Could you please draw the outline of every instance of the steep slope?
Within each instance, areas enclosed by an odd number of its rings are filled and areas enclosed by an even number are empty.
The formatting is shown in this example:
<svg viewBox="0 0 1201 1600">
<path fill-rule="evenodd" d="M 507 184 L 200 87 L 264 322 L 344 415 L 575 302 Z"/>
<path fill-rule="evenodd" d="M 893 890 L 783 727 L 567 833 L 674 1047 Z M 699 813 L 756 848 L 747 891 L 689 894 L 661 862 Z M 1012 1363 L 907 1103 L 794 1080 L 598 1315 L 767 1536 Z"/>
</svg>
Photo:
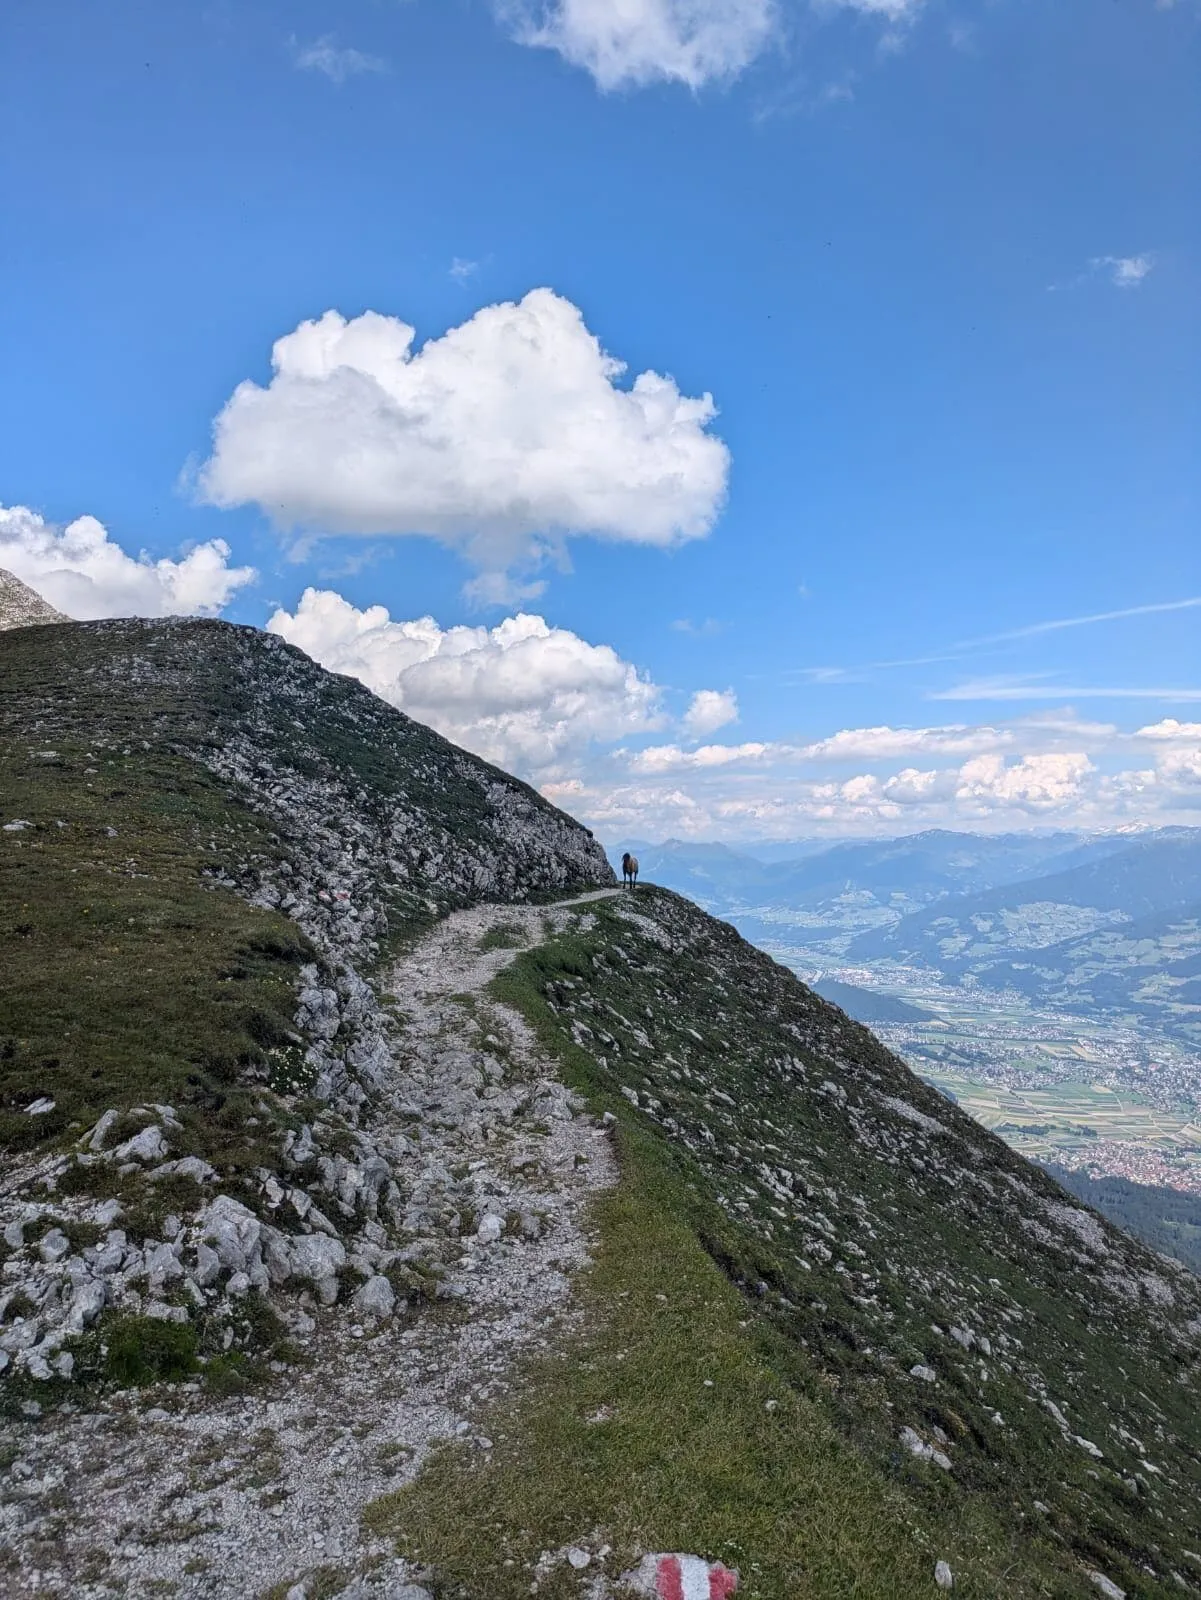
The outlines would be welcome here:
<svg viewBox="0 0 1201 1600">
<path fill-rule="evenodd" d="M 65 617 L 51 606 L 35 591 L 6 569 L 0 568 L 0 631 L 34 625 L 66 621 Z"/>
<path fill-rule="evenodd" d="M 868 1033 L 694 905 L 658 889 L 620 893 L 595 841 L 524 786 L 464 754 L 274 639 L 217 624 L 167 622 L 25 628 L 0 637 L 0 1072 L 5 1160 L 0 1182 L 0 1586 L 55 1594 L 308 1595 L 627 1600 L 620 1575 L 654 1550 L 691 1549 L 739 1568 L 749 1600 L 932 1593 L 939 1560 L 965 1596 L 1199 1593 L 1198 1280 L 1118 1233 L 922 1084 Z"/>
<path fill-rule="evenodd" d="M 599 845 L 534 793 L 269 636 L 221 624 L 121 622 L 14 630 L 0 638 L 0 917 L 5 981 L 0 997 L 0 1209 L 10 1285 L 0 1316 L 22 1326 L 0 1333 L 0 1364 L 38 1383 L 73 1369 L 68 1344 L 107 1311 L 189 1324 L 188 1304 L 203 1315 L 198 1344 L 219 1349 L 233 1323 L 240 1348 L 266 1345 L 222 1287 L 230 1262 L 258 1289 L 310 1278 L 332 1299 L 348 1257 L 375 1266 L 404 1224 L 412 1184 L 386 1103 L 396 1025 L 367 979 L 388 955 L 440 913 L 480 899 L 529 901 L 613 881 Z"/>
<path fill-rule="evenodd" d="M 887 1562 L 899 1501 L 918 1550 L 950 1555 L 957 1591 L 983 1595 L 1168 1594 L 1201 1590 L 1201 1558 L 1196 1554 L 1201 1457 L 1197 1410 L 1201 1283 L 1108 1225 L 918 1080 L 867 1032 L 830 1008 L 729 928 L 661 890 L 598 906 L 592 930 L 535 951 L 499 980 L 562 1052 L 571 1083 L 617 1116 L 625 1177 L 640 1187 L 634 1214 L 612 1224 L 602 1262 L 608 1296 L 640 1295 L 639 1318 L 618 1312 L 619 1334 L 586 1342 L 574 1365 L 541 1376 L 553 1404 L 520 1400 L 493 1424 L 507 1441 L 490 1457 L 450 1456 L 382 1515 L 475 1595 L 522 1594 L 500 1558 L 530 1550 L 529 1526 L 545 1548 L 581 1543 L 592 1526 L 616 1539 L 611 1495 L 649 1543 L 696 1536 L 698 1527 L 759 1528 L 752 1553 L 762 1595 L 919 1593 L 932 1584 Z M 801 1492 L 824 1524 L 832 1485 L 818 1471 L 798 1490 L 798 1456 L 828 1429 L 877 1475 L 877 1565 L 860 1545 L 832 1554 L 828 1528 L 799 1527 L 787 1501 Z M 759 1335 L 753 1377 L 724 1350 L 719 1277 L 736 1291 L 742 1326 Z M 650 1398 L 670 1390 L 671 1448 L 639 1428 Z M 591 1442 L 587 1418 L 609 1416 L 622 1445 Z M 448 1528 L 437 1517 L 451 1496 L 466 1520 Z M 495 1531 L 485 1550 L 475 1517 Z M 676 1473 L 696 1474 L 681 1497 Z M 690 1280 L 677 1266 L 697 1252 Z"/>
</svg>

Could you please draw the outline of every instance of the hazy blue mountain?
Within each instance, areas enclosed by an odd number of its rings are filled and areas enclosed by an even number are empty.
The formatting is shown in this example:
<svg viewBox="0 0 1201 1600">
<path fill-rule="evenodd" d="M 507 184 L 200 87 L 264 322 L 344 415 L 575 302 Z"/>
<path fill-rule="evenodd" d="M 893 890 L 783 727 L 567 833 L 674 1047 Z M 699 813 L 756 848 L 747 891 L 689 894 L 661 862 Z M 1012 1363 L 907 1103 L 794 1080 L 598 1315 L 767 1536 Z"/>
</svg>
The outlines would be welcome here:
<svg viewBox="0 0 1201 1600">
<path fill-rule="evenodd" d="M 947 971 L 967 971 L 979 962 L 1016 951 L 1040 949 L 1092 934 L 1098 929 L 1171 911 L 1201 900 L 1201 829 L 1166 829 L 1130 841 L 1116 851 L 1057 873 L 1014 881 L 974 895 L 958 897 L 905 917 L 893 926 L 867 932 L 855 940 L 849 952 L 854 959 L 890 958 Z"/>
<path fill-rule="evenodd" d="M 629 845 L 639 857 L 642 877 L 688 895 L 711 909 L 730 910 L 767 907 L 815 911 L 855 896 L 900 915 L 945 897 L 972 893 L 1105 856 L 1122 847 L 1120 839 L 1088 839 L 1076 833 L 976 835 L 939 829 L 900 838 L 789 846 L 734 847 L 721 843 L 690 843 L 671 839 L 659 845 L 641 842 Z"/>
</svg>

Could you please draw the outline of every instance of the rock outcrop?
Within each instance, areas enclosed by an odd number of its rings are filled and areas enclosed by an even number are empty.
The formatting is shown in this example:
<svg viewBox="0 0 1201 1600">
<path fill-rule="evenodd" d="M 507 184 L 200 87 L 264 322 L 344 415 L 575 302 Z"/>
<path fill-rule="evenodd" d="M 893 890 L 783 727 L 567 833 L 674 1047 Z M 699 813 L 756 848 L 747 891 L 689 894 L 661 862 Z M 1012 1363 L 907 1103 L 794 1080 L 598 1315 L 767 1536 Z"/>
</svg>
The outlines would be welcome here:
<svg viewBox="0 0 1201 1600">
<path fill-rule="evenodd" d="M 0 568 L 0 631 L 27 627 L 32 625 L 62 622 L 69 620 L 42 598 L 40 594 L 6 569 Z"/>
</svg>

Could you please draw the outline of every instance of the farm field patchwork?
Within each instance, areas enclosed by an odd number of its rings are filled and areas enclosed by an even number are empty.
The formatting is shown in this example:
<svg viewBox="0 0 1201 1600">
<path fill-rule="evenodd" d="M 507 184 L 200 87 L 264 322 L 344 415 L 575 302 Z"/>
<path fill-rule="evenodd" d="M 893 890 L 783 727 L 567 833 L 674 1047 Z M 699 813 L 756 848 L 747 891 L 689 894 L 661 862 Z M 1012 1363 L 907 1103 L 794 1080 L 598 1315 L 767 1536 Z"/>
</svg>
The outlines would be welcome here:
<svg viewBox="0 0 1201 1600">
<path fill-rule="evenodd" d="M 874 1031 L 926 1079 L 1026 1157 L 1076 1170 L 1201 1194 L 1201 1061 L 1185 1042 L 1134 1021 L 1093 1018 L 1032 1005 L 1019 995 L 948 983 L 925 969 L 832 962 L 829 948 L 777 943 L 769 951 L 809 983 L 832 979 L 904 1001 L 929 1013 L 925 1020 L 871 1023 Z"/>
</svg>

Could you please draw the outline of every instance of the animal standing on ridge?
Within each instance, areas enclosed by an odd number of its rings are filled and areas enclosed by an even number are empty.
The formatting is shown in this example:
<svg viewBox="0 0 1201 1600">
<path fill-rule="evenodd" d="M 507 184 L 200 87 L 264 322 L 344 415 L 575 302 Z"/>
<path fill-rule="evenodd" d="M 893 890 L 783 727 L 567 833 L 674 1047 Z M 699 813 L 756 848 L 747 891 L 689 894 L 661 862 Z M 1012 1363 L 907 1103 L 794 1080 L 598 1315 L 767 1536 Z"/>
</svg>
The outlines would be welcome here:
<svg viewBox="0 0 1201 1600">
<path fill-rule="evenodd" d="M 639 869 L 639 864 L 637 858 L 627 851 L 622 858 L 623 883 L 631 889 L 635 888 Z"/>
</svg>

